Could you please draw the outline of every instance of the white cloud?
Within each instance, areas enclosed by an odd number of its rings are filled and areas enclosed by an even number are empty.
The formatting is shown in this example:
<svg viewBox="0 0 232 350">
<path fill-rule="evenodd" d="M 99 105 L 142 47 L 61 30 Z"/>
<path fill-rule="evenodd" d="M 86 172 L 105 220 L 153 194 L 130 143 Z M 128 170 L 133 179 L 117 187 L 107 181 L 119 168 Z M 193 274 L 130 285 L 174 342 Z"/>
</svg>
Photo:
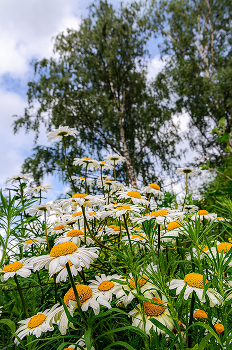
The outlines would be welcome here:
<svg viewBox="0 0 232 350">
<path fill-rule="evenodd" d="M 1 49 L 0 54 L 0 75 L 7 73 L 17 77 L 22 77 L 28 71 L 29 67 L 28 63 L 34 58 L 50 57 L 52 55 L 53 43 L 51 39 L 60 32 L 65 30 L 67 27 L 71 28 L 78 29 L 80 24 L 80 13 L 76 16 L 73 9 L 79 2 L 72 0 L 19 0 L 4 0 L 0 2 L 0 45 Z"/>
<path fill-rule="evenodd" d="M 157 55 L 149 61 L 148 66 L 148 72 L 147 76 L 148 80 L 153 79 L 157 76 L 160 71 L 164 68 L 166 62 L 165 61 L 165 56 L 162 61 L 159 54 Z"/>
</svg>

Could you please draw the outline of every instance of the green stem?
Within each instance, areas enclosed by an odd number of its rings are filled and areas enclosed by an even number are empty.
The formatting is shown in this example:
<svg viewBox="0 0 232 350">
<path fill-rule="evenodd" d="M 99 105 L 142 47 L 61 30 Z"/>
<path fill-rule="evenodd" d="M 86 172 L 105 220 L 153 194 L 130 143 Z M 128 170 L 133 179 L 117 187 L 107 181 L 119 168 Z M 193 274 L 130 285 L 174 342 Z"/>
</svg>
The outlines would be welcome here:
<svg viewBox="0 0 232 350">
<path fill-rule="evenodd" d="M 160 241 L 160 235 L 161 237 L 160 232 L 160 224 L 158 224 L 158 258 L 159 260 L 160 252 L 160 244 L 161 246 Z"/>
<path fill-rule="evenodd" d="M 192 295 L 191 303 L 190 312 L 189 325 L 190 327 L 193 321 L 194 304 L 195 302 L 195 293 L 193 290 Z M 191 328 L 188 332 L 188 347 L 191 348 L 192 340 L 192 330 Z"/>
<path fill-rule="evenodd" d="M 28 318 L 30 317 L 28 312 L 24 298 L 22 292 L 20 285 L 17 278 L 16 273 L 14 276 L 14 279 L 16 283 L 19 294 L 22 302 L 26 317 Z"/>
<path fill-rule="evenodd" d="M 115 163 L 115 159 L 114 162 L 114 178 L 116 182 L 116 174 Z"/>
<path fill-rule="evenodd" d="M 102 172 L 102 165 L 101 168 L 101 179 L 103 194 L 103 195 L 105 199 L 105 194 L 103 181 Z"/>
<path fill-rule="evenodd" d="M 74 191 L 76 194 L 77 190 L 76 192 L 76 186 L 75 188 L 74 182 L 71 176 L 70 170 L 68 166 L 67 158 L 66 149 L 66 145 L 64 136 L 62 137 L 64 150 L 65 158 L 65 163 L 68 174 L 69 177 Z"/>
<path fill-rule="evenodd" d="M 47 230 L 46 215 L 46 211 L 44 211 L 44 217 L 45 231 L 47 246 L 49 253 L 50 251 L 50 249 L 48 235 Z"/>
<path fill-rule="evenodd" d="M 45 297 L 42 285 L 41 280 L 39 274 L 39 273 L 37 270 L 36 272 L 39 284 L 41 289 L 42 295 L 42 300 L 46 301 L 45 300 Z"/>
<path fill-rule="evenodd" d="M 123 214 L 124 221 L 127 234 L 130 247 L 131 251 L 132 254 L 132 245 L 130 236 L 127 224 L 125 216 L 125 214 Z"/>
<path fill-rule="evenodd" d="M 86 218 L 85 211 L 84 205 L 83 207 L 82 205 L 82 210 L 84 218 L 84 221 L 87 227 L 89 233 L 91 237 L 95 242 L 97 245 L 101 247 L 106 249 L 110 250 L 112 249 L 108 247 L 103 244 L 95 237 L 90 228 L 88 222 Z"/>
<path fill-rule="evenodd" d="M 188 190 L 188 173 L 186 173 L 186 192 L 183 204 L 183 210 L 184 208 L 187 196 Z"/>
<path fill-rule="evenodd" d="M 66 263 L 66 268 L 68 273 L 72 288 L 73 288 L 74 294 L 76 299 L 77 305 L 78 308 L 80 313 L 82 313 L 81 305 L 79 297 L 75 284 L 70 268 L 69 263 Z"/>
<path fill-rule="evenodd" d="M 57 303 L 57 290 L 56 277 L 56 273 L 53 275 L 54 279 L 54 283 L 55 297 L 55 303 Z"/>
<path fill-rule="evenodd" d="M 86 163 L 85 176 L 85 189 L 87 194 L 89 194 L 87 183 L 87 173 L 88 163 Z"/>
</svg>

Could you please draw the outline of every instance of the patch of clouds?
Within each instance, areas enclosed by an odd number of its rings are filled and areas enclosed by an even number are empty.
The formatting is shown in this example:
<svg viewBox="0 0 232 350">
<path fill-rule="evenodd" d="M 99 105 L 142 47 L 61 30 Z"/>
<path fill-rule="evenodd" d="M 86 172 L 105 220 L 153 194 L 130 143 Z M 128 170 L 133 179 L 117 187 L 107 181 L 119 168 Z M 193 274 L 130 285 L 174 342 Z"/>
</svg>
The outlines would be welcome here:
<svg viewBox="0 0 232 350">
<path fill-rule="evenodd" d="M 163 57 L 163 59 L 162 60 L 159 54 L 157 54 L 150 60 L 149 60 L 147 68 L 148 72 L 147 74 L 147 78 L 148 80 L 152 80 L 156 78 L 157 75 L 161 72 L 164 67 L 166 63 L 167 57 Z"/>
</svg>

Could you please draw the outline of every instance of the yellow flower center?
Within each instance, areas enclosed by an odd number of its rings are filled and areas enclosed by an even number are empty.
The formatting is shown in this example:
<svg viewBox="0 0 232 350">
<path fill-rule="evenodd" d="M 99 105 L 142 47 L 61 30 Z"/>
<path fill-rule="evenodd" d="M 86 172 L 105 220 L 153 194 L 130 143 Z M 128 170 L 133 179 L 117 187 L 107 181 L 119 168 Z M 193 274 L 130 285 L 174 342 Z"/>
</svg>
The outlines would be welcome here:
<svg viewBox="0 0 232 350">
<path fill-rule="evenodd" d="M 232 246 L 232 244 L 227 242 L 223 242 L 221 243 L 217 246 L 218 253 L 219 252 L 220 254 L 223 250 L 225 255 L 227 253 L 230 251 L 230 250 Z"/>
<path fill-rule="evenodd" d="M 97 214 L 97 212 L 87 212 L 87 214 L 91 216 Z"/>
<path fill-rule="evenodd" d="M 162 209 L 151 213 L 150 215 L 151 217 L 155 217 L 164 216 L 168 214 L 167 209 Z"/>
<path fill-rule="evenodd" d="M 73 229 L 69 231 L 68 231 L 66 236 L 69 237 L 77 237 L 81 235 L 84 235 L 83 231 L 79 230 L 75 230 Z"/>
<path fill-rule="evenodd" d="M 139 193 L 136 191 L 130 191 L 126 194 L 129 196 L 135 198 L 140 199 L 141 197 L 140 193 Z"/>
<path fill-rule="evenodd" d="M 209 249 L 207 245 L 203 244 L 198 246 L 201 252 L 202 255 L 202 251 L 208 251 Z"/>
<path fill-rule="evenodd" d="M 47 210 L 46 206 L 39 206 L 38 209 L 39 210 L 47 211 Z"/>
<path fill-rule="evenodd" d="M 132 239 L 136 239 L 137 238 L 141 240 L 145 238 L 146 237 L 144 237 L 141 235 L 142 236 L 138 235 L 135 234 L 131 236 Z"/>
<path fill-rule="evenodd" d="M 109 226 L 108 227 L 113 229 L 117 227 L 117 226 L 113 224 Z"/>
<path fill-rule="evenodd" d="M 116 157 L 112 157 L 109 159 L 115 161 L 120 159 L 118 158 L 120 157 L 118 157 L 114 156 Z"/>
<path fill-rule="evenodd" d="M 88 195 L 87 194 L 83 194 L 80 193 L 76 194 L 75 194 L 71 197 L 74 198 L 84 198 Z"/>
<path fill-rule="evenodd" d="M 92 162 L 92 159 L 87 157 L 88 158 L 84 158 L 85 161 L 83 162 L 87 161 L 85 162 L 88 163 Z"/>
<path fill-rule="evenodd" d="M 103 165 L 107 163 L 104 161 L 99 161 L 99 163 L 103 164 Z"/>
<path fill-rule="evenodd" d="M 3 267 L 3 271 L 8 272 L 14 272 L 18 270 L 23 267 L 23 263 L 19 262 L 16 262 L 12 263 Z"/>
<path fill-rule="evenodd" d="M 210 213 L 208 211 L 204 210 L 200 210 L 196 213 L 199 215 L 207 215 Z"/>
<path fill-rule="evenodd" d="M 142 303 L 144 304 L 144 310 L 147 316 L 150 316 L 157 317 L 163 314 L 164 313 L 166 308 L 160 305 L 156 305 L 152 303 L 146 301 Z M 164 304 L 161 299 L 157 298 L 158 297 L 153 297 L 152 300 L 157 303 L 164 305 Z"/>
<path fill-rule="evenodd" d="M 59 225 L 57 226 L 56 226 L 52 229 L 55 230 L 59 230 L 64 228 L 64 225 Z"/>
<path fill-rule="evenodd" d="M 123 210 L 130 209 L 130 206 L 128 205 L 124 205 L 126 206 L 119 206 L 115 209 L 119 210 Z"/>
<path fill-rule="evenodd" d="M 143 287 L 148 281 L 147 277 L 144 274 L 141 278 L 141 276 L 138 277 L 138 281 L 140 285 L 140 287 Z M 135 289 L 136 288 L 134 278 L 132 278 L 129 282 L 129 286 L 131 289 Z"/>
<path fill-rule="evenodd" d="M 217 220 L 219 220 L 223 219 L 223 217 L 217 217 Z"/>
<path fill-rule="evenodd" d="M 81 285 L 76 285 L 76 288 L 81 305 L 89 299 L 92 298 L 93 292 L 92 294 L 92 290 L 89 286 L 80 284 Z M 64 297 L 64 303 L 65 303 L 67 307 L 70 300 L 75 301 L 76 301 L 76 299 L 74 293 L 73 288 L 70 288 Z"/>
<path fill-rule="evenodd" d="M 111 281 L 106 280 L 106 281 L 101 282 L 98 287 L 98 290 L 103 292 L 108 291 L 114 287 L 114 283 Z"/>
<path fill-rule="evenodd" d="M 25 242 L 29 244 L 37 242 L 37 240 L 33 239 L 35 240 L 28 240 Z"/>
<path fill-rule="evenodd" d="M 183 173 L 187 174 L 192 172 L 192 169 L 188 168 L 185 168 L 181 171 L 183 171 Z"/>
<path fill-rule="evenodd" d="M 77 252 L 77 247 L 74 243 L 69 241 L 70 242 L 61 243 L 56 245 L 51 249 L 50 254 L 51 257 L 56 257 L 63 256 L 74 253 L 76 250 Z"/>
<path fill-rule="evenodd" d="M 222 333 L 223 331 L 224 333 L 224 326 L 221 324 L 215 324 L 214 326 L 217 333 L 218 334 Z"/>
<path fill-rule="evenodd" d="M 120 227 L 119 226 L 115 226 L 114 229 L 114 231 L 120 231 Z M 126 229 L 122 226 L 121 225 L 121 230 L 125 230 Z"/>
<path fill-rule="evenodd" d="M 42 314 L 38 314 L 34 316 L 29 320 L 28 324 L 28 328 L 31 328 L 32 329 L 37 327 L 41 325 L 45 321 L 47 317 L 44 314 L 40 313 Z"/>
<path fill-rule="evenodd" d="M 184 281 L 186 283 L 191 287 L 194 288 L 203 289 L 203 275 L 196 273 L 190 273 L 185 276 Z M 207 285 L 208 281 L 206 278 L 206 283 Z"/>
<path fill-rule="evenodd" d="M 148 186 L 156 190 L 160 190 L 160 186 L 156 185 L 158 184 L 153 183 Z"/>
<path fill-rule="evenodd" d="M 57 132 L 57 136 L 63 136 L 68 134 L 68 132 L 66 131 L 62 131 L 58 133 Z"/>
<path fill-rule="evenodd" d="M 168 231 L 169 230 L 173 230 L 177 228 L 182 226 L 182 223 L 179 221 L 174 221 L 170 222 L 167 226 Z"/>
<path fill-rule="evenodd" d="M 205 311 L 201 310 L 197 310 L 194 312 L 194 316 L 197 320 L 198 319 L 202 321 L 206 321 L 207 319 L 207 315 Z"/>
<path fill-rule="evenodd" d="M 79 212 L 73 213 L 72 216 L 73 217 L 79 216 L 83 214 L 81 211 Z"/>
</svg>

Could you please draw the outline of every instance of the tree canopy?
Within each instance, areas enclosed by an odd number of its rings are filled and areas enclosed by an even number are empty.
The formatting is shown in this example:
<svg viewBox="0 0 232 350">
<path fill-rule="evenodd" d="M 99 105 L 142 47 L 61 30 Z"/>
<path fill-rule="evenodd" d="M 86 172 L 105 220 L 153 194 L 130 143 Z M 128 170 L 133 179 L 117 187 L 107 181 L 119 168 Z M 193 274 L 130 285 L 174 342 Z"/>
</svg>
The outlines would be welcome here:
<svg viewBox="0 0 232 350">
<path fill-rule="evenodd" d="M 83 19 L 78 31 L 70 29 L 65 33 L 61 33 L 56 37 L 54 49 L 55 57 L 34 62 L 35 74 L 35 80 L 28 83 L 28 106 L 23 117 L 18 117 L 14 124 L 14 131 L 17 132 L 21 127 L 25 127 L 26 131 L 34 130 L 38 136 L 40 124 L 44 124 L 48 131 L 61 125 L 68 125 L 78 130 L 78 142 L 71 141 L 68 154 L 69 163 L 74 156 L 82 156 L 88 149 L 88 154 L 104 155 L 106 151 L 118 153 L 126 158 L 125 172 L 120 175 L 128 178 L 132 186 L 136 186 L 136 178 L 145 183 L 156 180 L 156 173 L 162 169 L 168 171 L 173 167 L 173 162 L 178 156 L 176 152 L 176 145 L 180 139 L 178 127 L 173 121 L 172 116 L 173 110 L 167 103 L 170 99 L 169 91 L 165 82 L 160 77 L 150 85 L 146 78 L 148 53 L 146 47 L 150 35 L 140 18 L 139 5 L 135 4 L 115 10 L 107 1 L 100 1 L 98 5 L 91 5 L 88 17 Z M 33 156 L 25 160 L 24 167 L 26 171 L 33 171 L 34 175 L 38 181 L 47 173 L 53 173 L 56 167 L 55 163 L 60 163 L 62 158 L 58 143 L 53 148 L 40 146 L 35 146 Z"/>
</svg>

